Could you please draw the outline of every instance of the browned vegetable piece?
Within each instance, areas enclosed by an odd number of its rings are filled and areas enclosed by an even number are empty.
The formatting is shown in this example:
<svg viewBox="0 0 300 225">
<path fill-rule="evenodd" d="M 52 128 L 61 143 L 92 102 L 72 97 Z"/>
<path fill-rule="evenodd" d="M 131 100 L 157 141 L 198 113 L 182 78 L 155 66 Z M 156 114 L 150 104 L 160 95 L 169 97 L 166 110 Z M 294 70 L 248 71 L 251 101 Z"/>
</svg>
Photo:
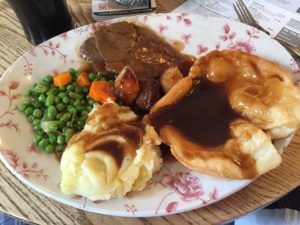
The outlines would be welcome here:
<svg viewBox="0 0 300 225">
<path fill-rule="evenodd" d="M 134 72 L 130 67 L 126 66 L 125 66 L 117 77 L 114 84 L 115 86 L 116 92 L 118 96 L 124 103 L 129 104 L 130 104 L 136 99 L 140 89 L 139 82 Z"/>
<path fill-rule="evenodd" d="M 159 81 L 155 79 L 148 79 L 146 80 L 142 80 L 140 84 L 141 86 L 140 92 L 136 101 L 137 106 L 142 109 L 144 110 L 148 110 L 149 111 L 155 103 L 159 100 L 160 96 L 160 88 Z"/>
<path fill-rule="evenodd" d="M 160 77 L 160 83 L 163 90 L 166 94 L 182 77 L 183 79 L 183 76 L 178 67 L 169 67 Z"/>
</svg>

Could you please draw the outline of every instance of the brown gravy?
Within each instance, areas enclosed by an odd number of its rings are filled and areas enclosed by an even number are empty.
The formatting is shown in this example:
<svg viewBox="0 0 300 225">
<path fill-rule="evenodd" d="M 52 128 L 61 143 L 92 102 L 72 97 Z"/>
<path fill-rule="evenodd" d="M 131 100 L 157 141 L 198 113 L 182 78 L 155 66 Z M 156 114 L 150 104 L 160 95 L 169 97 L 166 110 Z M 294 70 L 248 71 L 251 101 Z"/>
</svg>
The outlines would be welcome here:
<svg viewBox="0 0 300 225">
<path fill-rule="evenodd" d="M 120 143 L 116 141 L 112 140 L 108 141 L 106 141 L 99 144 L 95 146 L 94 147 L 88 151 L 94 151 L 94 150 L 98 151 L 100 150 L 109 154 L 113 157 L 119 168 L 121 167 L 123 161 L 124 155 L 124 146 Z"/>
<path fill-rule="evenodd" d="M 162 108 L 151 116 L 150 119 L 152 124 L 158 132 L 164 126 L 171 126 L 176 128 L 185 136 L 193 142 L 206 147 L 213 147 L 221 145 L 231 138 L 229 126 L 230 122 L 240 117 L 236 112 L 234 112 L 229 104 L 224 88 L 220 85 L 212 83 L 206 79 L 202 79 L 197 83 L 196 83 L 191 91 L 183 98 L 178 102 Z"/>
<path fill-rule="evenodd" d="M 139 148 L 142 144 L 143 133 L 141 128 L 139 128 L 132 126 L 127 126 L 123 124 L 124 125 L 115 126 L 116 129 L 111 129 L 111 131 L 108 130 L 104 135 L 99 134 L 99 135 L 90 134 L 92 138 L 90 138 L 88 134 L 81 137 L 82 139 L 86 138 L 86 142 L 92 142 L 103 138 L 108 137 L 111 135 L 115 135 L 124 137 L 130 144 L 130 147 L 129 145 L 125 145 L 117 141 L 113 140 L 107 140 L 95 145 L 91 145 L 93 146 L 86 150 L 87 152 L 94 151 L 102 151 L 108 154 L 114 159 L 118 166 L 120 168 L 124 159 L 124 156 L 127 154 L 133 155 L 135 150 Z"/>
<path fill-rule="evenodd" d="M 172 154 L 170 148 L 171 147 L 165 144 L 163 142 L 160 146 L 161 152 L 161 156 L 163 160 L 164 163 L 170 163 L 175 162 L 177 161 L 175 157 Z"/>
</svg>

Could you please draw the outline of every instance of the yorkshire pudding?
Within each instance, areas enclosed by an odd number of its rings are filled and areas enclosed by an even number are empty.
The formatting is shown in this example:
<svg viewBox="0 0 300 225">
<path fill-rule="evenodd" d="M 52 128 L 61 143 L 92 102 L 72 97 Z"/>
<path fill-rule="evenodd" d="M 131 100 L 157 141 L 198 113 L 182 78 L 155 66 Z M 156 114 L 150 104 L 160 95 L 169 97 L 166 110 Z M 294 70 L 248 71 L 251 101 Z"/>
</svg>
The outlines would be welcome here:
<svg viewBox="0 0 300 225">
<path fill-rule="evenodd" d="M 262 58 L 239 51 L 224 50 L 222 51 L 213 51 L 197 60 L 191 68 L 189 75 L 180 80 L 170 91 L 155 104 L 150 112 L 150 122 L 155 128 L 164 143 L 170 145 L 172 153 L 177 160 L 189 168 L 200 173 L 220 177 L 236 179 L 249 179 L 254 178 L 275 168 L 281 163 L 281 157 L 272 143 L 272 139 L 283 138 L 293 133 L 299 126 L 300 114 L 300 93 L 298 88 L 293 85 L 290 73 L 277 64 Z"/>
</svg>

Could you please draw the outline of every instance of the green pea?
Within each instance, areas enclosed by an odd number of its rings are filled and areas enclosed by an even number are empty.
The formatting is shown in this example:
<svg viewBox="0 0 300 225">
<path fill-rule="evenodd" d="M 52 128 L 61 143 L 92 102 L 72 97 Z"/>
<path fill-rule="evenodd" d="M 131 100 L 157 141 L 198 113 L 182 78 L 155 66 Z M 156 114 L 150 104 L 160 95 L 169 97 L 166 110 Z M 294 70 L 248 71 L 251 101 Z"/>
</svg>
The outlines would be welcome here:
<svg viewBox="0 0 300 225">
<path fill-rule="evenodd" d="M 23 103 L 24 104 L 28 106 L 29 106 L 33 103 L 32 102 L 31 98 L 28 98 L 24 100 Z"/>
<path fill-rule="evenodd" d="M 37 93 L 44 93 L 48 91 L 49 87 L 48 85 L 43 83 L 41 83 L 37 84 L 34 88 L 33 91 Z"/>
<path fill-rule="evenodd" d="M 65 115 L 64 113 L 60 119 L 60 122 L 65 123 L 69 120 L 71 119 L 72 115 L 71 113 L 65 113 Z"/>
<path fill-rule="evenodd" d="M 47 75 L 43 78 L 43 82 L 45 82 L 47 84 L 51 84 L 53 80 L 52 76 L 51 75 Z"/>
<path fill-rule="evenodd" d="M 35 110 L 34 108 L 33 115 L 35 118 L 41 118 L 43 114 L 41 110 L 37 108 Z"/>
<path fill-rule="evenodd" d="M 45 94 L 42 94 L 38 96 L 38 100 L 41 102 L 45 102 L 47 97 L 46 96 Z"/>
<path fill-rule="evenodd" d="M 54 101 L 56 105 L 57 104 L 60 102 L 60 98 L 57 96 L 56 96 Z"/>
<path fill-rule="evenodd" d="M 62 99 L 66 97 L 67 97 L 67 96 L 66 92 L 62 92 L 58 94 L 58 97 Z"/>
<path fill-rule="evenodd" d="M 65 146 L 64 145 L 60 145 L 60 144 L 56 146 L 55 149 L 56 152 L 62 152 L 64 150 Z"/>
<path fill-rule="evenodd" d="M 41 136 L 41 140 L 45 135 L 45 133 L 42 129 L 37 131 L 36 130 L 35 135 L 37 135 Z"/>
<path fill-rule="evenodd" d="M 81 116 L 87 116 L 89 112 L 87 110 L 83 110 L 82 112 L 81 110 Z"/>
<path fill-rule="evenodd" d="M 37 100 L 34 100 L 32 104 L 34 108 L 39 108 L 43 106 L 43 104 L 36 99 Z"/>
<path fill-rule="evenodd" d="M 70 85 L 67 85 L 66 89 L 68 90 L 66 91 L 74 91 L 74 86 L 72 84 L 68 84 Z"/>
<path fill-rule="evenodd" d="M 24 111 L 27 116 L 31 115 L 33 112 L 33 108 L 29 106 L 29 107 L 26 108 L 25 111 Z"/>
<path fill-rule="evenodd" d="M 67 142 L 74 134 L 75 132 L 73 129 L 69 128 L 65 131 L 65 138 Z"/>
<path fill-rule="evenodd" d="M 66 126 L 64 130 L 63 129 L 64 134 L 67 129 L 72 127 L 73 125 L 72 121 L 68 121 L 66 124 Z"/>
<path fill-rule="evenodd" d="M 114 84 L 114 80 L 108 80 L 109 83 Z"/>
<path fill-rule="evenodd" d="M 58 145 L 62 145 L 66 143 L 65 141 L 65 137 L 63 135 L 59 135 L 57 138 L 57 143 Z"/>
<path fill-rule="evenodd" d="M 57 88 L 61 91 L 66 91 L 66 86 L 60 86 Z"/>
<path fill-rule="evenodd" d="M 65 126 L 62 128 L 62 132 L 65 133 L 68 128 L 69 127 Z M 66 125 L 71 122 L 72 121 L 68 121 Z"/>
<path fill-rule="evenodd" d="M 95 80 L 96 76 L 97 75 L 93 73 L 89 73 L 88 77 L 91 82 Z"/>
<path fill-rule="evenodd" d="M 60 120 L 61 116 L 62 118 L 63 113 L 57 113 L 56 115 L 56 119 L 59 120 Z"/>
<path fill-rule="evenodd" d="M 48 95 L 46 99 L 45 104 L 48 106 L 53 105 L 55 100 L 55 96 L 53 95 Z"/>
<path fill-rule="evenodd" d="M 81 101 L 79 100 L 75 100 L 73 104 L 75 107 L 81 106 Z"/>
<path fill-rule="evenodd" d="M 51 136 L 50 134 L 48 139 L 51 144 L 55 144 L 57 141 L 57 136 L 55 134 L 51 134 Z"/>
<path fill-rule="evenodd" d="M 33 93 L 32 89 L 27 89 L 26 91 L 25 89 L 24 95 L 27 96 L 31 96 L 33 94 L 32 91 Z"/>
<path fill-rule="evenodd" d="M 35 144 L 39 144 L 39 143 L 42 139 L 43 138 L 42 135 L 38 134 L 35 134 L 34 137 L 34 142 Z"/>
<path fill-rule="evenodd" d="M 77 86 L 75 88 L 75 93 L 80 94 L 82 93 L 82 88 L 81 88 Z"/>
<path fill-rule="evenodd" d="M 47 119 L 52 120 L 56 119 L 56 115 L 52 114 L 48 114 L 47 112 Z"/>
<path fill-rule="evenodd" d="M 70 105 L 67 107 L 68 112 L 74 114 L 72 113 L 76 113 L 76 110 L 74 106 Z"/>
<path fill-rule="evenodd" d="M 38 144 L 39 147 L 43 149 L 45 149 L 48 144 L 48 143 L 47 139 L 44 138 L 40 140 Z"/>
<path fill-rule="evenodd" d="M 81 73 L 78 69 L 75 73 L 76 79 L 80 74 Z"/>
<path fill-rule="evenodd" d="M 64 97 L 62 100 L 63 103 L 68 104 L 70 101 L 71 100 L 67 97 Z"/>
<path fill-rule="evenodd" d="M 52 145 L 47 145 L 45 149 L 43 150 L 47 153 L 53 153 L 55 149 L 56 148 Z"/>
<path fill-rule="evenodd" d="M 57 109 L 54 107 L 56 106 L 50 105 L 47 110 L 48 115 L 51 115 L 56 116 L 57 112 Z"/>
<path fill-rule="evenodd" d="M 29 114 L 28 119 L 31 123 L 34 119 L 34 116 L 33 115 L 30 115 Z"/>
<path fill-rule="evenodd" d="M 61 112 L 65 109 L 65 107 L 63 103 L 58 103 L 56 106 L 57 110 Z"/>
<path fill-rule="evenodd" d="M 41 129 L 40 125 L 33 125 L 33 128 L 35 132 L 42 130 Z"/>
<path fill-rule="evenodd" d="M 73 68 L 71 68 L 67 71 L 73 76 L 75 76 L 76 70 Z"/>
<path fill-rule="evenodd" d="M 76 110 L 79 114 L 80 113 L 84 110 L 85 110 L 86 107 L 82 105 L 81 105 L 77 107 L 76 106 Z"/>
<path fill-rule="evenodd" d="M 32 121 L 32 125 L 36 126 L 40 126 L 40 119 L 35 119 Z"/>
<path fill-rule="evenodd" d="M 75 99 L 79 99 L 83 98 L 83 96 L 77 93 L 73 92 L 69 92 L 68 95 L 69 97 Z"/>
<path fill-rule="evenodd" d="M 97 75 L 95 79 L 95 81 L 104 80 L 106 79 L 102 76 L 101 75 Z"/>
<path fill-rule="evenodd" d="M 56 87 L 52 87 L 47 91 L 47 95 L 56 95 L 59 91 L 60 90 Z"/>
<path fill-rule="evenodd" d="M 94 100 L 90 99 L 89 98 L 88 103 L 89 105 L 93 106 L 94 104 Z"/>
<path fill-rule="evenodd" d="M 18 104 L 18 109 L 22 111 L 22 112 L 26 112 L 25 111 L 28 106 L 28 105 L 23 102 L 19 105 Z"/>
</svg>

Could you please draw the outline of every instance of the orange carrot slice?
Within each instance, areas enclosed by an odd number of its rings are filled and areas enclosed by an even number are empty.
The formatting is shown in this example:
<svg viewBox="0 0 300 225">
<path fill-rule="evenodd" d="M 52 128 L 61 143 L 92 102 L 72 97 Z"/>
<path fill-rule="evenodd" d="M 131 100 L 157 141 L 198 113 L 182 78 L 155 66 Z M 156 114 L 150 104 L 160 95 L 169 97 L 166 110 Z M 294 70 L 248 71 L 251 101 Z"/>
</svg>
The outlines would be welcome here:
<svg viewBox="0 0 300 225">
<path fill-rule="evenodd" d="M 81 87 L 86 87 L 90 86 L 91 83 L 90 82 L 88 78 L 88 74 L 85 72 L 81 72 L 79 76 L 78 75 L 76 82 L 77 80 L 77 84 Z"/>
<path fill-rule="evenodd" d="M 71 82 L 72 81 L 72 77 L 70 73 L 68 72 L 63 72 L 61 73 L 60 73 L 53 77 L 53 82 L 55 86 L 63 86 Z"/>
<path fill-rule="evenodd" d="M 104 103 L 110 99 L 112 100 L 116 100 L 117 98 L 115 94 L 114 93 L 113 94 L 114 90 L 113 84 L 110 83 L 106 81 L 95 81 L 93 82 L 92 82 L 89 93 L 89 96 L 96 101 L 97 101 L 103 104 Z"/>
</svg>

